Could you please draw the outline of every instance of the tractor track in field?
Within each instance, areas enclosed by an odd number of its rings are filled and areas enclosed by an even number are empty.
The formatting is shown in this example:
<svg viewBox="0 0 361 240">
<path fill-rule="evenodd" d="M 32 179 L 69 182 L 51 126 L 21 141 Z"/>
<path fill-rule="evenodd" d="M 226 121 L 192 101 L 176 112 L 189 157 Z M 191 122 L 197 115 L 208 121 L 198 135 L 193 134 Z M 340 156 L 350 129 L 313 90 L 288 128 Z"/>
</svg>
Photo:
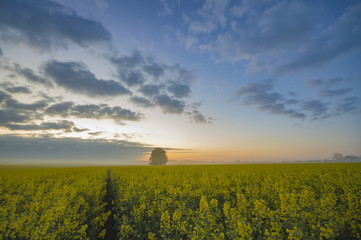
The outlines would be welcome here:
<svg viewBox="0 0 361 240">
<path fill-rule="evenodd" d="M 106 230 L 106 233 L 104 239 L 107 240 L 111 240 L 118 239 L 117 235 L 116 224 L 114 217 L 113 209 L 114 207 L 113 201 L 115 201 L 115 198 L 114 193 L 111 187 L 110 170 L 109 168 L 108 171 L 107 181 L 106 188 L 106 194 L 104 198 L 104 202 L 108 203 L 105 207 L 106 212 L 111 211 L 111 213 L 108 218 L 104 226 Z"/>
</svg>

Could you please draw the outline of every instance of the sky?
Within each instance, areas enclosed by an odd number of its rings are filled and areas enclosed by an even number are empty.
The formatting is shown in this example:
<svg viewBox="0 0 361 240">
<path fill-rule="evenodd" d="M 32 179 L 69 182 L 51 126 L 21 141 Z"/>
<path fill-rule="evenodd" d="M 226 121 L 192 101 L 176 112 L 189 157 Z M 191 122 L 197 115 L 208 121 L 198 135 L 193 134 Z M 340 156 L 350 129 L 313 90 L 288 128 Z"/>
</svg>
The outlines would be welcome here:
<svg viewBox="0 0 361 240">
<path fill-rule="evenodd" d="M 356 0 L 340 1 L 293 1 L 171 0 L 0 0 L 0 164 L 70 163 L 97 164 L 146 164 L 151 150 L 156 147 L 164 147 L 170 160 L 177 162 L 243 162 L 313 160 L 331 158 L 336 151 L 345 155 L 361 155 L 361 2 Z"/>
</svg>

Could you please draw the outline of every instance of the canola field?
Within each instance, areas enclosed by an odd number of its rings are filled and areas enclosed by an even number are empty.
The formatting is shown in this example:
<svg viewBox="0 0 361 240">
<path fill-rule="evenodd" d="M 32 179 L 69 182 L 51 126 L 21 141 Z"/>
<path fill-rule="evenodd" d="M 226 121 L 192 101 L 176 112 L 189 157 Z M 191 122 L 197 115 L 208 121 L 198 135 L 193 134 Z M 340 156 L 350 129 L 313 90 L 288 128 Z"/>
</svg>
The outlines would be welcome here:
<svg viewBox="0 0 361 240">
<path fill-rule="evenodd" d="M 94 239 L 104 236 L 105 232 L 102 228 L 110 213 L 105 211 L 105 204 L 103 203 L 107 174 L 107 168 L 0 168 L 0 239 Z"/>
<path fill-rule="evenodd" d="M 290 164 L 256 165 L 170 166 L 116 167 L 70 168 L 36 168 L 30 169 L 8 168 L 0 168 L 0 239 L 102 239 L 106 234 L 108 217 L 115 217 L 115 225 L 110 227 L 116 229 L 119 239 L 361 239 L 361 163 L 333 164 Z M 112 211 L 106 211 L 104 199 L 109 182 L 114 204 Z"/>
</svg>

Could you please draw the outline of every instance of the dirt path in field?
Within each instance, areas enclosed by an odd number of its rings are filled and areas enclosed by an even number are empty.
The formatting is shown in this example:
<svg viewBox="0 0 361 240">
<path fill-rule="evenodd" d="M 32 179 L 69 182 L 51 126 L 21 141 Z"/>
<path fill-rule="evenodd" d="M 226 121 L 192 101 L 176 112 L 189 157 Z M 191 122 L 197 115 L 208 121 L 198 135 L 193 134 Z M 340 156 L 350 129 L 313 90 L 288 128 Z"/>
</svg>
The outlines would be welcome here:
<svg viewBox="0 0 361 240">
<path fill-rule="evenodd" d="M 109 216 L 107 221 L 105 224 L 106 234 L 104 238 L 106 240 L 111 240 L 118 239 L 117 236 L 117 230 L 115 229 L 116 225 L 116 223 L 113 214 L 113 208 L 114 206 L 112 201 L 116 200 L 113 192 L 111 188 L 110 177 L 110 169 L 108 169 L 108 173 L 106 191 L 106 195 L 104 199 L 104 200 L 107 204 L 105 208 L 107 212 L 108 211 L 110 210 L 112 212 Z"/>
</svg>

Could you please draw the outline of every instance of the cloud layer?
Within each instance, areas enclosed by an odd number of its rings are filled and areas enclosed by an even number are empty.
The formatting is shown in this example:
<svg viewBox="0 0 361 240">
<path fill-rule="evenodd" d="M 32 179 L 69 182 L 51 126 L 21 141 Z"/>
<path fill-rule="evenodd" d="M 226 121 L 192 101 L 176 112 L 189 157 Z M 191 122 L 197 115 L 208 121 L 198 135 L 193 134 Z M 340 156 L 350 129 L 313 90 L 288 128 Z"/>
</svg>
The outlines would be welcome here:
<svg viewBox="0 0 361 240">
<path fill-rule="evenodd" d="M 2 38 L 8 41 L 20 41 L 25 42 L 32 46 L 43 50 L 47 50 L 56 46 L 67 47 L 68 43 L 76 44 L 83 47 L 88 47 L 94 44 L 103 43 L 110 43 L 111 39 L 111 35 L 100 22 L 81 17 L 72 10 L 57 2 L 51 1 L 40 1 L 2 0 L 0 3 L 0 31 Z"/>
<path fill-rule="evenodd" d="M 111 141 L 103 139 L 93 139 L 89 140 L 76 138 L 61 138 L 28 136 L 24 137 L 13 135 L 0 135 L 0 146 L 1 158 L 9 160 L 13 159 L 30 161 L 35 160 L 71 160 L 75 161 L 79 160 L 96 161 L 101 164 L 101 163 L 108 164 L 107 160 L 113 160 L 113 163 L 133 162 L 141 158 L 145 153 L 150 151 L 152 149 L 145 145 L 137 143 L 124 141 Z"/>
<path fill-rule="evenodd" d="M 360 98 L 356 97 L 347 97 L 340 100 L 342 101 L 326 101 L 325 98 L 337 97 L 339 98 L 352 90 L 350 88 L 334 89 L 329 89 L 337 83 L 346 80 L 339 78 L 325 80 L 319 79 L 307 81 L 307 85 L 314 88 L 316 87 L 321 89 L 315 99 L 301 99 L 292 91 L 290 95 L 294 98 L 288 98 L 275 90 L 275 81 L 271 79 L 245 84 L 239 88 L 236 94 L 235 100 L 240 101 L 243 106 L 255 106 L 261 111 L 274 115 L 283 115 L 291 118 L 302 119 L 310 118 L 314 120 L 327 118 L 347 113 L 354 114 L 360 114 L 361 110 Z"/>
</svg>

